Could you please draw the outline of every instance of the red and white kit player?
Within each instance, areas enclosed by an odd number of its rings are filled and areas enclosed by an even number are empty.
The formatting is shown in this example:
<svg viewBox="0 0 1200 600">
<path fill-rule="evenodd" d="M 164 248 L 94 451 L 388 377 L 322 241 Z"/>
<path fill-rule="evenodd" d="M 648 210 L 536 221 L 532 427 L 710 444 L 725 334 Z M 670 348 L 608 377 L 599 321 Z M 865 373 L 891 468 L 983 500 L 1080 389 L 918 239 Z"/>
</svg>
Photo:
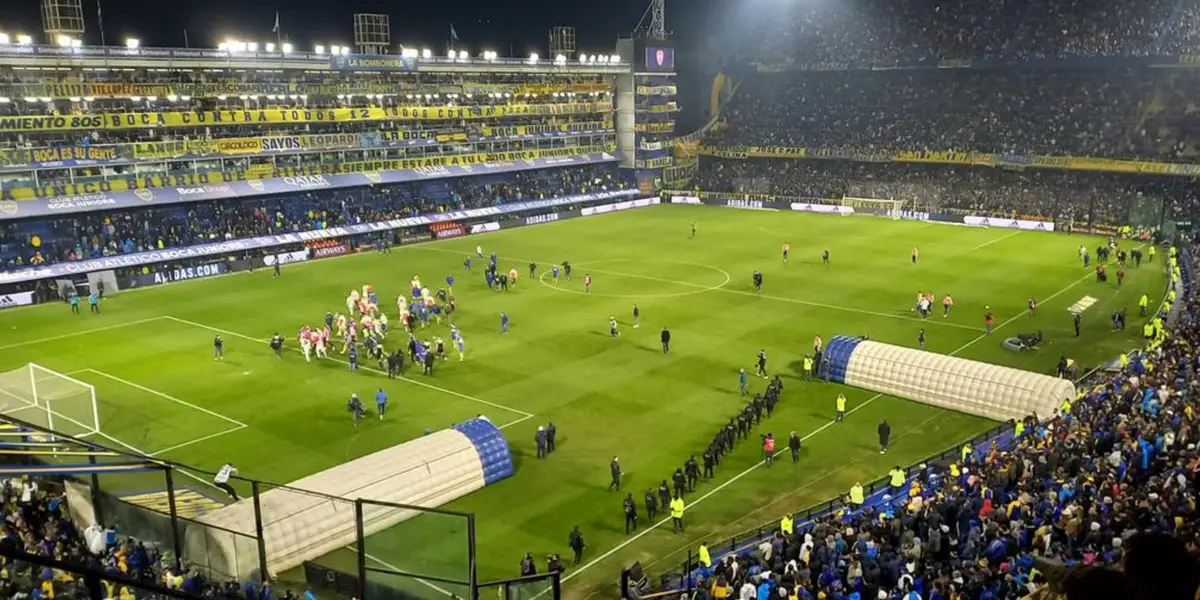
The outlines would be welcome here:
<svg viewBox="0 0 1200 600">
<path fill-rule="evenodd" d="M 299 343 L 303 354 L 307 362 L 311 360 L 312 342 L 310 338 L 311 329 L 307 325 L 302 327 L 299 333 Z"/>
<path fill-rule="evenodd" d="M 331 332 L 329 327 L 324 327 L 320 333 L 314 335 L 315 339 L 314 341 L 317 358 L 327 358 L 327 345 Z"/>
<path fill-rule="evenodd" d="M 590 288 L 592 281 L 592 279 L 589 272 L 589 274 L 585 274 L 584 282 L 585 286 L 585 293 L 590 293 Z"/>
</svg>

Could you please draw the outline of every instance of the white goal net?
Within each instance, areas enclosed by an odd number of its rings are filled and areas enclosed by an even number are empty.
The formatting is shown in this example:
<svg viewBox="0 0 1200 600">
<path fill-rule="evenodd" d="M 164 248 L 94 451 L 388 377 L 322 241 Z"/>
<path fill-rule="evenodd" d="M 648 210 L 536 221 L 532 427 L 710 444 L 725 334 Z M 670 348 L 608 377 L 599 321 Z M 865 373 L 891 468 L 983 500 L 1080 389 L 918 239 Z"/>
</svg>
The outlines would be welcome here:
<svg viewBox="0 0 1200 600">
<path fill-rule="evenodd" d="M 865 209 L 897 220 L 902 218 L 904 201 L 889 198 L 885 199 L 881 198 L 870 198 L 843 196 L 841 205 L 851 207 L 857 209 Z"/>
<path fill-rule="evenodd" d="M 31 363 L 16 370 L 0 373 L 0 413 L 71 437 L 82 437 L 99 433 L 99 423 L 95 387 L 87 383 L 36 364 Z"/>
</svg>

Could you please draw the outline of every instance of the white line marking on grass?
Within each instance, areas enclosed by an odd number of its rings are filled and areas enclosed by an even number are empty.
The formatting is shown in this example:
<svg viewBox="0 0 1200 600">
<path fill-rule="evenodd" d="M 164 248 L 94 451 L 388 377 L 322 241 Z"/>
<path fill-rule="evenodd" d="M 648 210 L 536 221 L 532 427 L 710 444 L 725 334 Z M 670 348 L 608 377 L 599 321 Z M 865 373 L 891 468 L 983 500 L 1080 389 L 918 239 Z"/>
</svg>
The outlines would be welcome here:
<svg viewBox="0 0 1200 600">
<path fill-rule="evenodd" d="M 715 287 L 688 282 L 668 279 L 652 276 L 597 269 L 585 269 L 589 272 L 673 284 L 697 289 L 697 294 L 707 292 L 720 292 L 760 298 L 839 311 L 907 321 L 914 320 L 911 316 L 879 312 L 837 305 L 827 304 L 805 300 L 721 287 L 727 283 Z M 928 324 L 975 331 L 984 331 L 983 328 L 944 321 L 928 320 L 923 322 Z M 412 249 L 452 254 L 461 254 L 463 253 L 439 248 L 413 246 Z M 619 262 L 623 259 L 602 259 L 591 262 L 595 263 L 608 262 Z M 530 260 L 517 257 L 510 257 L 523 263 Z M 650 295 L 644 297 L 657 297 L 665 295 Z M 579 265 L 590 264 L 586 261 Z M 717 269 L 708 265 L 702 266 Z M 592 293 L 597 296 L 601 294 Z"/>
<path fill-rule="evenodd" d="M 232 433 L 239 431 L 249 426 L 243 424 L 219 432 L 204 436 L 160 450 L 150 454 L 151 457 L 156 457 L 166 453 Z"/>
<path fill-rule="evenodd" d="M 989 241 L 976 246 L 970 249 L 969 251 L 973 251 L 982 249 L 996 243 L 1003 241 L 1020 234 L 1025 232 L 1021 230 L 1017 230 L 1009 234 Z"/>
<path fill-rule="evenodd" d="M 68 374 L 87 372 L 110 379 L 134 388 L 160 397 L 198 411 L 223 420 L 237 427 L 248 427 L 245 423 L 208 409 L 183 400 L 123 378 L 92 368 L 84 368 Z"/>
<path fill-rule="evenodd" d="M 412 576 L 411 579 L 440 593 L 449 597 L 454 597 L 455 594 L 431 582 L 425 580 L 418 577 Z M 380 559 L 369 553 L 362 553 L 366 558 L 377 563 L 382 566 L 397 572 L 405 572 L 404 570 Z M 356 545 L 350 545 L 348 548 L 357 553 L 360 552 Z"/>
<path fill-rule="evenodd" d="M 598 557 L 574 570 L 561 579 L 565 582 L 633 543 L 647 534 L 670 521 L 669 517 L 652 525 Z M 691 509 L 708 498 L 766 464 L 764 459 L 744 470 L 689 504 L 686 508 Z M 1073 288 L 1093 275 L 1089 274 L 1083 278 L 1079 279 L 1043 300 L 1048 302 Z M 990 336 L 985 333 L 969 341 L 949 354 L 954 356 Z M 852 414 L 881 398 L 884 394 L 876 394 L 847 412 L 847 416 Z M 803 437 L 801 441 L 806 441 L 833 426 L 837 422 L 832 420 Z M 1021 312 L 993 328 L 993 333 L 1015 321 L 1026 313 Z M 787 450 L 783 449 L 776 453 L 776 457 L 784 454 Z"/>
<path fill-rule="evenodd" d="M 71 333 L 14 343 L 0 346 L 0 350 L 4 350 L 74 337 L 94 333 L 138 325 L 165 319 L 166 317 L 159 316 L 154 317 L 89 329 L 73 332 Z"/>
<path fill-rule="evenodd" d="M 397 379 L 408 383 L 461 398 L 476 403 L 507 411 L 521 416 L 522 418 L 498 428 L 508 427 L 534 416 L 532 413 L 485 400 L 400 375 Z M 247 335 L 172 316 L 166 316 L 165 318 L 176 322 L 243 339 L 260 343 L 264 343 L 268 341 Z M 359 369 L 386 376 L 386 372 L 367 366 L 359 366 Z M 346 361 L 332 356 L 324 359 L 344 365 L 349 365 Z M 297 348 L 289 348 L 297 352 L 302 352 Z"/>
</svg>

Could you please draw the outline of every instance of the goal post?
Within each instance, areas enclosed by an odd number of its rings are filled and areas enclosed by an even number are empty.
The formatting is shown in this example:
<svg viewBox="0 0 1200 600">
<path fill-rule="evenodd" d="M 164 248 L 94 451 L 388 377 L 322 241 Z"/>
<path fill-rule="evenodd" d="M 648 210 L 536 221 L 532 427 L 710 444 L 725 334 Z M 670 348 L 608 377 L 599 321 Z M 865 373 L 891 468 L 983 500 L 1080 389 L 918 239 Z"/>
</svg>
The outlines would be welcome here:
<svg viewBox="0 0 1200 600">
<path fill-rule="evenodd" d="M 866 198 L 862 197 L 842 196 L 841 205 L 857 209 L 864 209 L 872 213 L 898 220 L 902 218 L 904 201 L 890 198 Z"/>
<path fill-rule="evenodd" d="M 30 362 L 26 366 L 10 371 L 0 373 L 0 413 L 67 436 L 80 437 L 99 433 L 100 428 L 96 395 L 94 386 L 67 375 Z"/>
</svg>

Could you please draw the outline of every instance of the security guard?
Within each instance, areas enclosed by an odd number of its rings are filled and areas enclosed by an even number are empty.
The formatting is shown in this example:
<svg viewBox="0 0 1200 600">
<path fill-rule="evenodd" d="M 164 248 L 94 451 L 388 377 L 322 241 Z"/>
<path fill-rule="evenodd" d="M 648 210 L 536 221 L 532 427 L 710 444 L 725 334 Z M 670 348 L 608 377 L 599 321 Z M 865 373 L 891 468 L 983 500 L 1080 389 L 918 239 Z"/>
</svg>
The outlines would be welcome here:
<svg viewBox="0 0 1200 600">
<path fill-rule="evenodd" d="M 1144 317 L 1147 316 L 1147 311 L 1149 299 L 1148 294 L 1143 293 L 1139 299 L 1138 303 L 1140 316 Z"/>
<path fill-rule="evenodd" d="M 846 399 L 844 395 L 839 393 L 836 399 L 836 414 L 835 421 L 840 422 L 844 421 L 846 409 Z"/>
<path fill-rule="evenodd" d="M 782 518 L 780 524 L 781 532 L 786 536 L 791 536 L 794 532 L 794 520 L 791 515 L 785 514 Z"/>
<path fill-rule="evenodd" d="M 712 563 L 710 553 L 708 547 L 707 542 L 701 542 L 698 553 L 700 566 L 704 568 L 711 568 Z"/>
<path fill-rule="evenodd" d="M 637 529 L 637 516 L 636 505 L 630 492 L 623 501 L 623 508 L 625 519 L 625 531 L 626 535 Z"/>
<path fill-rule="evenodd" d="M 813 360 L 811 356 L 805 355 L 803 359 L 803 368 L 804 372 L 803 376 L 805 380 L 810 380 L 812 376 Z"/>
<path fill-rule="evenodd" d="M 685 510 L 684 500 L 678 494 L 670 501 L 670 507 L 672 519 L 673 532 L 683 533 L 684 529 L 684 523 L 683 519 Z"/>
<path fill-rule="evenodd" d="M 1144 339 L 1149 340 L 1153 339 L 1155 330 L 1153 324 L 1150 322 L 1148 322 L 1143 325 L 1143 335 Z"/>
<path fill-rule="evenodd" d="M 905 476 L 905 471 L 897 465 L 889 472 L 890 482 L 889 480 L 890 485 L 893 490 L 898 490 L 904 487 L 906 477 Z"/>
<path fill-rule="evenodd" d="M 850 504 L 857 507 L 862 505 L 865 500 L 863 487 L 860 483 L 856 483 L 850 490 Z"/>
</svg>

